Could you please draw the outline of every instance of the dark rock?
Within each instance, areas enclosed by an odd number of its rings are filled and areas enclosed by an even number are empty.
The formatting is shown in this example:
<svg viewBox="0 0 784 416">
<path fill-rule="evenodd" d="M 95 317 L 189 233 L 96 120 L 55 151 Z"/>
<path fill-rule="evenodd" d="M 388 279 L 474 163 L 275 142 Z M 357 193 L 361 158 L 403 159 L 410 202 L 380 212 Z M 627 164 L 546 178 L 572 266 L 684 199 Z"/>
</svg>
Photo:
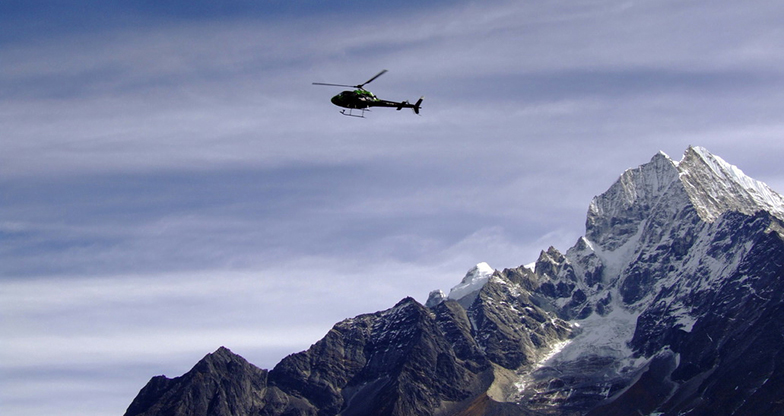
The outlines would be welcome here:
<svg viewBox="0 0 784 416">
<path fill-rule="evenodd" d="M 206 356 L 200 361 L 185 375 L 172 379 L 161 376 L 154 377 L 141 391 L 126 411 L 125 416 L 175 416 L 198 415 L 215 416 L 249 414 L 257 414 L 265 405 L 264 395 L 266 390 L 267 372 L 251 365 L 243 358 L 222 347 L 215 352 Z"/>
</svg>

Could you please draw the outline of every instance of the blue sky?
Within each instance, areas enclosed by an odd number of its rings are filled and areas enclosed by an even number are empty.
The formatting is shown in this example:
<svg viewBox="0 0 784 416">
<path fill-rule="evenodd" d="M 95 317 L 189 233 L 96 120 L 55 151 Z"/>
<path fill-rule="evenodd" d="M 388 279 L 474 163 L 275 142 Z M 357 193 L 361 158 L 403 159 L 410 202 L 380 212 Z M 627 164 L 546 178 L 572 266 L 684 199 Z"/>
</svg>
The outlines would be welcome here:
<svg viewBox="0 0 784 416">
<path fill-rule="evenodd" d="M 387 308 L 409 295 L 423 302 L 431 289 L 450 289 L 474 264 L 484 261 L 499 269 L 529 263 L 551 245 L 565 252 L 583 232 L 587 205 L 626 169 L 646 162 L 659 150 L 678 160 L 688 145 L 701 145 L 779 191 L 783 191 L 784 67 L 783 5 L 779 2 L 582 0 L 541 2 L 471 1 L 397 3 L 281 1 L 186 2 L 118 1 L 11 1 L 0 3 L 0 330 L 0 414 L 121 415 L 141 387 L 154 375 L 180 376 L 204 355 L 224 345 L 265 369 L 287 354 L 307 348 L 340 319 Z M 390 71 L 366 87 L 385 100 L 413 100 L 425 95 L 422 115 L 377 108 L 365 120 L 342 117 L 328 99 L 341 88 L 313 86 L 312 82 L 359 84 L 385 68 Z"/>
</svg>

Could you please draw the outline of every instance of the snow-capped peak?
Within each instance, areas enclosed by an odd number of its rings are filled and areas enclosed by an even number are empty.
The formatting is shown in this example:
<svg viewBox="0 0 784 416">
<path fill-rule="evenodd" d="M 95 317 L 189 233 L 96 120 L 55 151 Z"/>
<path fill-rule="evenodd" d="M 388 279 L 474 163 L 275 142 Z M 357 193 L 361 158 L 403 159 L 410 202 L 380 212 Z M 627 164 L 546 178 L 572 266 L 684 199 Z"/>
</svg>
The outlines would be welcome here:
<svg viewBox="0 0 784 416">
<path fill-rule="evenodd" d="M 452 288 L 449 293 L 448 298 L 454 300 L 458 300 L 481 289 L 487 282 L 493 274 L 496 271 L 485 262 L 481 262 L 469 270 L 460 283 Z"/>
<path fill-rule="evenodd" d="M 615 250 L 623 245 L 638 232 L 638 226 L 656 210 L 669 210 L 674 213 L 690 205 L 704 222 L 712 222 L 725 212 L 734 211 L 750 215 L 762 209 L 784 220 L 784 198 L 765 184 L 747 176 L 739 169 L 701 147 L 689 147 L 680 162 L 675 162 L 662 152 L 655 155 L 650 162 L 633 169 L 629 169 L 603 194 L 594 198 L 589 207 L 586 224 L 586 237 L 606 250 Z"/>
<path fill-rule="evenodd" d="M 604 193 L 594 198 L 589 206 L 586 222 L 586 237 L 607 250 L 614 250 L 626 243 L 628 239 L 635 235 L 641 222 L 648 217 L 661 200 L 678 180 L 678 171 L 675 163 L 666 155 L 660 152 L 653 157 L 650 162 L 633 169 L 629 169 Z M 683 193 L 680 203 L 687 203 L 688 199 Z M 670 205 L 676 201 L 671 201 L 666 204 Z"/>
<path fill-rule="evenodd" d="M 711 222 L 726 211 L 737 211 L 750 215 L 763 209 L 784 220 L 784 197 L 774 191 L 764 183 L 749 177 L 738 168 L 730 164 L 701 147 L 689 147 L 685 153 L 684 157 L 677 165 L 679 177 L 691 200 L 701 217 L 705 220 Z"/>
</svg>

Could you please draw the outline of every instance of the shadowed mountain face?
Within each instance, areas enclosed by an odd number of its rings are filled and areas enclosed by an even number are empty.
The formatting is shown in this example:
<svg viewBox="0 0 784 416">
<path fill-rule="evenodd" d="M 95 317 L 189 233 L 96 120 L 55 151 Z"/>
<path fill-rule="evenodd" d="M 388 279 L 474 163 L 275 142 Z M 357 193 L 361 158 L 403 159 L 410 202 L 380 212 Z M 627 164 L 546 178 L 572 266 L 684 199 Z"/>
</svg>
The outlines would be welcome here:
<svg viewBox="0 0 784 416">
<path fill-rule="evenodd" d="M 179 378 L 154 377 L 130 405 L 125 416 L 336 415 L 647 415 L 651 414 L 740 415 L 784 414 L 784 198 L 702 148 L 689 148 L 679 163 L 661 153 L 642 166 L 626 171 L 610 189 L 589 203 L 585 236 L 563 254 L 552 247 L 542 252 L 533 270 L 525 267 L 497 271 L 484 264 L 476 265 L 448 295 L 434 290 L 425 307 L 409 297 L 386 310 L 341 321 L 308 350 L 288 356 L 270 371 L 259 369 L 224 348 L 208 355 L 189 372 Z"/>
</svg>

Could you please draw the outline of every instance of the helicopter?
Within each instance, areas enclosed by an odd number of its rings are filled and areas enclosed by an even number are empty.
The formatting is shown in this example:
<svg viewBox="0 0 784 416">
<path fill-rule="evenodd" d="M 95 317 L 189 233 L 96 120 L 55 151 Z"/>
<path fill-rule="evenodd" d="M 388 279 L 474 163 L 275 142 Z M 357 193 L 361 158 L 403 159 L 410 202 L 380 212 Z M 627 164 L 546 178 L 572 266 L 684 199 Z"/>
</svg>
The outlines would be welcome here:
<svg viewBox="0 0 784 416">
<path fill-rule="evenodd" d="M 412 104 L 408 101 L 397 102 L 393 101 L 382 100 L 378 98 L 371 92 L 365 89 L 364 86 L 389 71 L 384 69 L 364 83 L 357 85 L 334 84 L 328 83 L 318 83 L 314 82 L 313 85 L 348 87 L 355 89 L 352 91 L 343 91 L 331 98 L 331 102 L 336 105 L 347 109 L 341 110 L 340 113 L 346 116 L 364 118 L 365 111 L 370 111 L 369 107 L 381 107 L 396 108 L 398 111 L 404 108 L 411 108 L 415 114 L 419 114 L 424 96 L 420 97 L 416 103 Z M 361 110 L 361 114 L 355 114 L 353 110 Z"/>
</svg>

